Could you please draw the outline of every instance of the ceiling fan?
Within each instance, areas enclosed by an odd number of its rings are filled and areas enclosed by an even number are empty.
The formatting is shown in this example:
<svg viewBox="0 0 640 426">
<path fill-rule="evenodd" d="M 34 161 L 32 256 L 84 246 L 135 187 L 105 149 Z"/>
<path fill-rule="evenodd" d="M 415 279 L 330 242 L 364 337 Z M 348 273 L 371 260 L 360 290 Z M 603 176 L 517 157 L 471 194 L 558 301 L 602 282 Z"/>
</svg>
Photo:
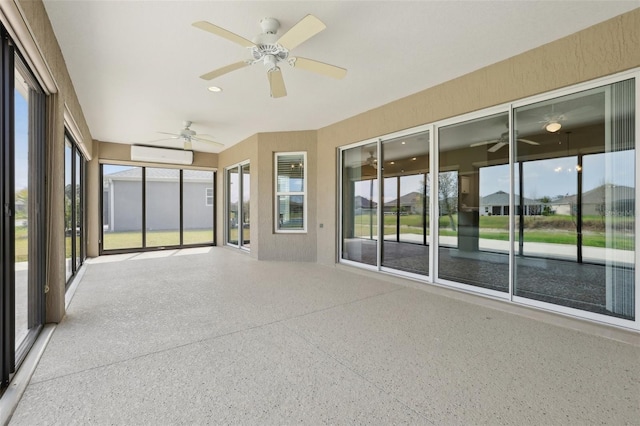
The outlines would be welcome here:
<svg viewBox="0 0 640 426">
<path fill-rule="evenodd" d="M 172 136 L 167 139 L 182 139 L 184 142 L 184 150 L 192 150 L 192 141 L 207 143 L 216 145 L 222 147 L 226 146 L 219 142 L 207 138 L 201 137 L 210 135 L 206 135 L 196 136 L 196 132 L 190 128 L 193 122 L 189 121 L 183 121 L 183 129 L 178 133 L 158 132 L 158 133 Z"/>
<path fill-rule="evenodd" d="M 499 138 L 480 142 L 470 144 L 469 147 L 474 147 L 493 144 L 488 150 L 488 152 L 495 152 L 505 146 L 509 144 L 509 131 L 507 131 L 502 133 Z M 518 138 L 517 140 L 520 142 L 526 143 L 530 145 L 541 145 L 538 142 L 526 139 Z M 516 138 L 517 136 L 517 130 L 516 132 Z M 508 129 L 508 123 L 507 126 Z"/>
<path fill-rule="evenodd" d="M 563 127 L 562 122 L 569 120 L 567 119 L 580 121 L 593 116 L 595 113 L 598 117 L 599 115 L 596 107 L 592 105 L 586 105 L 565 113 L 555 113 L 555 105 L 552 105 L 551 112 L 544 115 L 542 120 L 537 122 L 542 126 L 542 128 L 551 133 L 557 132 Z"/>
<path fill-rule="evenodd" d="M 369 156 L 365 160 L 361 162 L 360 167 L 364 166 L 368 166 L 372 167 L 377 170 L 378 162 L 373 150 L 369 152 Z"/>
<path fill-rule="evenodd" d="M 204 74 L 200 78 L 210 80 L 235 70 L 261 62 L 265 66 L 270 87 L 270 93 L 273 98 L 283 97 L 287 95 L 286 89 L 279 64 L 285 62 L 295 68 L 300 68 L 337 79 L 341 79 L 345 77 L 347 70 L 336 66 L 305 58 L 290 56 L 290 51 L 326 28 L 325 24 L 316 17 L 309 14 L 278 38 L 276 34 L 280 26 L 279 21 L 273 18 L 264 18 L 259 22 L 263 32 L 257 36 L 251 41 L 206 21 L 199 21 L 192 24 L 194 26 L 205 31 L 212 33 L 249 49 L 251 58 L 231 64 Z"/>
</svg>

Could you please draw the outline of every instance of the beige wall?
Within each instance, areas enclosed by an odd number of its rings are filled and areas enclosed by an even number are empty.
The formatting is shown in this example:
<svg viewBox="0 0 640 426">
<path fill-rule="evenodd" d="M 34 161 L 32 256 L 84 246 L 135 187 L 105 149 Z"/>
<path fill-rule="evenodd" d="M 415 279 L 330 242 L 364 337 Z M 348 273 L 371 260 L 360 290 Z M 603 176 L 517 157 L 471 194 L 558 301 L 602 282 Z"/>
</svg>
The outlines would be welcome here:
<svg viewBox="0 0 640 426">
<path fill-rule="evenodd" d="M 520 99 L 627 70 L 640 66 L 640 8 L 633 11 L 548 44 L 442 84 L 318 130 L 318 164 L 322 165 L 317 193 L 317 221 L 324 224 L 324 228 L 318 230 L 318 263 L 333 264 L 337 256 L 337 199 L 339 192 L 337 186 L 337 151 L 338 147 L 405 129 Z"/>
<path fill-rule="evenodd" d="M 257 257 L 261 260 L 303 261 L 316 261 L 316 231 L 317 227 L 316 216 L 316 180 L 317 174 L 316 131 L 299 131 L 297 132 L 262 133 L 259 136 L 258 151 L 259 155 L 258 170 L 259 194 L 261 195 L 258 204 L 260 214 L 258 218 L 258 227 L 260 247 Z M 307 152 L 307 215 L 307 232 L 296 234 L 275 233 L 275 177 L 274 173 L 275 163 L 275 152 L 294 152 L 301 151 Z"/>
<path fill-rule="evenodd" d="M 251 192 L 250 207 L 251 239 L 250 253 L 252 257 L 263 260 L 316 261 L 316 188 L 317 165 L 316 131 L 295 131 L 291 132 L 260 133 L 220 153 L 219 163 L 217 209 L 217 245 L 224 245 L 225 212 L 225 184 L 224 169 L 241 162 L 250 161 Z M 296 234 L 276 234 L 274 228 L 274 153 L 279 152 L 293 152 L 296 151 L 307 151 L 308 195 L 307 193 L 308 228 L 306 233 Z"/>
</svg>

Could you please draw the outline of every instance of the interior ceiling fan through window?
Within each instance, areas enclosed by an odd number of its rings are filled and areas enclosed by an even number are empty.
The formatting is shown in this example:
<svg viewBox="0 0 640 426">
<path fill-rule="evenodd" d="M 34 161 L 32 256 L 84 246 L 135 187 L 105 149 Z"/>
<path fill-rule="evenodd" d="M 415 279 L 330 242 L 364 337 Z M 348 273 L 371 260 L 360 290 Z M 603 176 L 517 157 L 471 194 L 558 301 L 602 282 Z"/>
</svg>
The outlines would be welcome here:
<svg viewBox="0 0 640 426">
<path fill-rule="evenodd" d="M 469 147 L 474 147 L 494 144 L 488 150 L 488 152 L 495 152 L 505 146 L 509 144 L 509 131 L 507 131 L 502 133 L 499 138 L 480 142 L 470 144 Z M 517 141 L 531 145 L 541 145 L 538 142 L 526 139 L 518 138 Z M 508 128 L 508 122 L 507 124 L 507 130 Z M 516 132 L 516 138 L 517 136 L 517 130 Z"/>
<path fill-rule="evenodd" d="M 224 38 L 250 50 L 251 59 L 237 62 L 209 72 L 201 76 L 202 79 L 210 80 L 241 68 L 261 62 L 266 67 L 271 96 L 275 98 L 286 96 L 287 94 L 279 64 L 285 62 L 295 68 L 300 68 L 337 79 L 343 79 L 348 70 L 311 59 L 290 56 L 290 51 L 325 29 L 325 24 L 313 15 L 307 15 L 279 38 L 276 34 L 280 26 L 279 21 L 273 18 L 264 18 L 260 22 L 263 32 L 257 36 L 251 41 L 220 27 L 205 21 L 199 21 L 191 24 L 198 28 Z"/>
</svg>

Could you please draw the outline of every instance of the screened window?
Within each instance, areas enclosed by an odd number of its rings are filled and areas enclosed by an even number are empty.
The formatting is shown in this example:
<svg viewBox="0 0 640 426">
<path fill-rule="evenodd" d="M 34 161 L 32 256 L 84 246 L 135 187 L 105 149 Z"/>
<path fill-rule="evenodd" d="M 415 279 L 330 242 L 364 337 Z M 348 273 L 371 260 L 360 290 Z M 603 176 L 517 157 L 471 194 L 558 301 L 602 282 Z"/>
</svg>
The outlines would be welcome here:
<svg viewBox="0 0 640 426">
<path fill-rule="evenodd" d="M 298 152 L 296 153 L 277 153 L 275 157 L 276 183 L 276 192 L 275 199 L 276 221 L 275 228 L 277 232 L 306 232 L 306 152 Z"/>
</svg>

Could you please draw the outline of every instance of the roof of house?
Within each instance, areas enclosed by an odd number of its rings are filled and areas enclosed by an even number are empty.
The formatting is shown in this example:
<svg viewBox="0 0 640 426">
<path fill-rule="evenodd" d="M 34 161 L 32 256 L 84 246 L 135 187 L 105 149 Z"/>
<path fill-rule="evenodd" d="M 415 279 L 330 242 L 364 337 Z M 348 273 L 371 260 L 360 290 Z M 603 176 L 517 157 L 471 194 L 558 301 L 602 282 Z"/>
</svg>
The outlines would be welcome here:
<svg viewBox="0 0 640 426">
<path fill-rule="evenodd" d="M 481 197 L 481 206 L 488 205 L 509 205 L 509 194 L 503 191 L 498 191 L 494 193 L 483 197 Z M 524 196 L 523 205 L 531 205 L 540 204 L 542 202 L 525 197 Z M 519 195 L 515 193 L 516 202 L 518 202 Z"/>
<path fill-rule="evenodd" d="M 582 204 L 598 204 L 608 200 L 610 202 L 615 202 L 628 199 L 635 199 L 635 189 L 624 185 L 604 184 L 583 193 L 582 196 Z M 577 195 L 573 194 L 553 200 L 550 204 L 568 204 L 575 203 L 577 199 Z M 609 193 L 609 198 L 607 199 L 607 193 Z"/>
<path fill-rule="evenodd" d="M 146 167 L 146 178 L 149 180 L 165 180 L 170 181 L 179 179 L 179 169 L 163 168 L 152 168 Z M 105 175 L 105 177 L 114 180 L 140 180 L 142 177 L 142 167 L 131 167 L 131 168 L 117 172 Z M 193 170 L 184 170 L 183 179 L 185 181 L 212 181 L 213 171 Z"/>
<path fill-rule="evenodd" d="M 399 200 L 400 202 L 400 206 L 411 206 L 422 200 L 422 194 L 415 191 L 401 196 Z M 399 199 L 395 199 L 384 203 L 384 207 L 393 207 L 397 205 Z"/>
</svg>

